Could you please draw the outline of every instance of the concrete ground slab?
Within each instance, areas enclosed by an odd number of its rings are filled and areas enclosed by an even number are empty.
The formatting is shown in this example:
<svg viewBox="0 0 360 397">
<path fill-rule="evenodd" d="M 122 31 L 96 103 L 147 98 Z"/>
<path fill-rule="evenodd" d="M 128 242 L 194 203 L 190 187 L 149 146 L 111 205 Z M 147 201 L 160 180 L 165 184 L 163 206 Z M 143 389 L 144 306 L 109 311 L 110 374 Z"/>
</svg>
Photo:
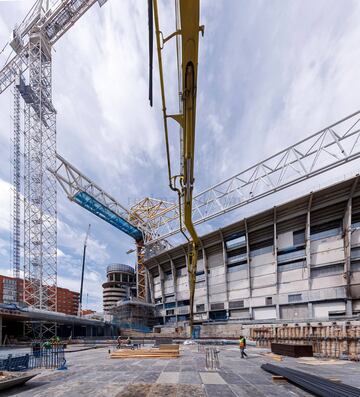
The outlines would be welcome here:
<svg viewBox="0 0 360 397">
<path fill-rule="evenodd" d="M 156 382 L 156 383 L 165 384 L 177 384 L 179 381 L 179 372 L 162 372 L 158 378 Z"/>
<path fill-rule="evenodd" d="M 24 397 L 127 397 L 251 397 L 309 397 L 310 395 L 289 383 L 277 383 L 272 380 L 272 376 L 260 368 L 261 364 L 268 362 L 278 365 L 296 369 L 313 374 L 315 367 L 317 375 L 325 377 L 336 377 L 346 384 L 360 388 L 360 364 L 351 362 L 341 365 L 320 365 L 316 367 L 299 363 L 297 359 L 286 357 L 279 363 L 258 354 L 259 349 L 253 348 L 248 349 L 249 359 L 243 361 L 239 357 L 238 350 L 224 346 L 219 348 L 220 366 L 219 370 L 214 372 L 206 372 L 205 367 L 205 353 L 190 349 L 182 348 L 180 357 L 172 360 L 136 359 L 110 359 L 107 352 L 108 348 L 66 354 L 68 371 L 41 370 L 41 374 L 29 381 L 26 385 L 4 392 L 1 397 L 19 396 Z"/>
<path fill-rule="evenodd" d="M 199 374 L 203 383 L 204 384 L 208 384 L 217 385 L 226 384 L 225 380 L 216 372 L 200 372 Z"/>
</svg>

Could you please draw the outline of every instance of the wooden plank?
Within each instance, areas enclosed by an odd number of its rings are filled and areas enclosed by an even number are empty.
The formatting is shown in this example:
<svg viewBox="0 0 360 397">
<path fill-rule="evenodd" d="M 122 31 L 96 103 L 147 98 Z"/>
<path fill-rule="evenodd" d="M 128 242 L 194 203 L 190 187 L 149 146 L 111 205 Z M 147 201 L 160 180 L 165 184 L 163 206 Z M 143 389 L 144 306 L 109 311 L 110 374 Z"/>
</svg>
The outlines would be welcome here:
<svg viewBox="0 0 360 397">
<path fill-rule="evenodd" d="M 165 350 L 174 351 L 172 350 L 179 351 L 180 346 L 176 344 L 160 344 L 159 346 L 159 350 L 163 351 Z"/>
</svg>

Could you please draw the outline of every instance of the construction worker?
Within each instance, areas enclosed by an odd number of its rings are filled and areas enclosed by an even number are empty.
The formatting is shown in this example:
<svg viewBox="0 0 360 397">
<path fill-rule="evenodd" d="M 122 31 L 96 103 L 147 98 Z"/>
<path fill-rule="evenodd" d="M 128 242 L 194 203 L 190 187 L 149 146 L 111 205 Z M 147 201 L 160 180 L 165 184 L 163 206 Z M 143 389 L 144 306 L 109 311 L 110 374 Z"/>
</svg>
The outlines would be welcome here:
<svg viewBox="0 0 360 397">
<path fill-rule="evenodd" d="M 247 357 L 247 354 L 245 352 L 246 344 L 246 340 L 244 336 L 240 336 L 239 341 L 239 346 L 241 354 L 241 358 Z"/>
</svg>

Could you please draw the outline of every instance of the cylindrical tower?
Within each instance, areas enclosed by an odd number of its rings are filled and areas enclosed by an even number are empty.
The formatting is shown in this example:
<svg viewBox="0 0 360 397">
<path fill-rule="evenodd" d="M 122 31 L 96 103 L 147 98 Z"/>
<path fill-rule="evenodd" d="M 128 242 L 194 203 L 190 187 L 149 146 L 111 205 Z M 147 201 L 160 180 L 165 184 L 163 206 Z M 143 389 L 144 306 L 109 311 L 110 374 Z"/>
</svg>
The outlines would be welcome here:
<svg viewBox="0 0 360 397">
<path fill-rule="evenodd" d="M 103 302 L 104 312 L 108 313 L 111 308 L 116 305 L 116 302 L 123 300 L 129 299 L 132 297 L 136 296 L 136 277 L 134 269 L 130 266 L 123 264 L 112 264 L 107 267 L 107 281 L 102 285 L 103 289 Z"/>
</svg>

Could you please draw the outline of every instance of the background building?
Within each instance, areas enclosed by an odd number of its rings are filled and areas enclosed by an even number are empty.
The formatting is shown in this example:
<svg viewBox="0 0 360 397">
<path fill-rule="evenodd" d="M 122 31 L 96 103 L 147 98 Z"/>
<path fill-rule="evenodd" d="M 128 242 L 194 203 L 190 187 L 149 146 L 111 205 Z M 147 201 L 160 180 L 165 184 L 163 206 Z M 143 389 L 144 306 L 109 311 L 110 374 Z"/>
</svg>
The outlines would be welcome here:
<svg viewBox="0 0 360 397">
<path fill-rule="evenodd" d="M 80 294 L 77 292 L 72 291 L 68 289 L 57 287 L 57 311 L 63 313 L 67 314 L 76 315 L 78 314 L 79 302 Z"/>
<path fill-rule="evenodd" d="M 195 295 L 195 321 L 200 322 L 216 321 L 229 322 L 233 321 L 270 322 L 276 320 L 293 321 L 338 319 L 358 316 L 360 312 L 360 185 L 356 178 L 335 185 L 258 214 L 201 237 Z M 148 260 L 145 264 L 149 271 L 152 302 L 156 304 L 157 323 L 172 324 L 187 320 L 189 315 L 189 288 L 185 254 L 187 246 L 182 245 Z"/>
<path fill-rule="evenodd" d="M 16 279 L 11 277 L 0 275 L 0 303 L 10 304 L 13 303 L 18 303 L 22 301 L 23 281 L 22 279 Z M 57 312 L 74 315 L 78 315 L 79 299 L 79 293 L 65 288 L 57 287 Z"/>
<path fill-rule="evenodd" d="M 102 285 L 103 289 L 103 302 L 104 312 L 108 313 L 111 308 L 115 306 L 118 301 L 126 300 L 136 296 L 136 277 L 134 269 L 130 266 L 122 264 L 112 264 L 107 267 L 107 281 Z"/>
</svg>

